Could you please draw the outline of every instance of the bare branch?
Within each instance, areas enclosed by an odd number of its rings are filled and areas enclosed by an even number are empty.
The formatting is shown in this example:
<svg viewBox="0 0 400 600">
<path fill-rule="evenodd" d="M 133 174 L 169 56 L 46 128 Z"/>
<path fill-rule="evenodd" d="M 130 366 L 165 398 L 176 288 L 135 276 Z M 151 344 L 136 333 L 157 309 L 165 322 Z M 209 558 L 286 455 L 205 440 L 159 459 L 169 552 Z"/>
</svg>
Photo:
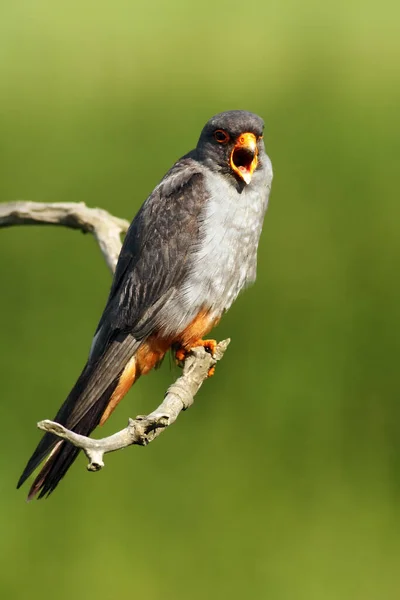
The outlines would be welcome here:
<svg viewBox="0 0 400 600">
<path fill-rule="evenodd" d="M 43 430 L 54 434 L 61 438 L 66 440 L 84 451 L 89 461 L 87 469 L 91 471 L 97 471 L 104 467 L 103 455 L 133 445 L 146 445 L 155 439 L 165 428 L 174 423 L 181 411 L 185 410 L 193 404 L 195 395 L 208 375 L 209 370 L 222 358 L 231 340 L 227 339 L 219 343 L 213 356 L 202 347 L 194 348 L 189 354 L 185 361 L 182 375 L 168 388 L 163 401 L 153 412 L 146 416 L 137 416 L 135 420 L 130 419 L 126 428 L 110 436 L 100 439 L 94 439 L 72 432 L 56 422 L 45 420 L 38 423 L 38 427 Z"/>
<path fill-rule="evenodd" d="M 230 342 L 229 338 L 218 344 L 213 356 L 202 347 L 194 348 L 188 355 L 184 362 L 182 375 L 168 388 L 163 401 L 153 412 L 146 416 L 138 416 L 135 420 L 130 419 L 126 428 L 110 436 L 100 439 L 93 439 L 76 433 L 53 421 L 45 420 L 37 424 L 39 428 L 68 441 L 84 451 L 89 460 L 88 471 L 98 471 L 104 466 L 103 455 L 133 445 L 146 445 L 155 439 L 165 428 L 174 423 L 181 411 L 185 410 L 192 405 L 196 394 L 207 377 L 210 369 L 222 358 Z M 114 273 L 121 247 L 120 235 L 127 231 L 129 223 L 110 214 L 104 210 L 97 208 L 89 208 L 83 203 L 39 203 L 27 201 L 20 201 L 0 204 L 0 228 L 15 225 L 31 224 L 60 225 L 92 233 L 96 239 L 111 271 Z"/>
<path fill-rule="evenodd" d="M 128 221 L 118 218 L 99 208 L 89 208 L 83 203 L 41 203 L 26 201 L 13 202 L 0 204 L 0 228 L 15 225 L 29 224 L 60 225 L 75 229 L 79 229 L 85 233 L 89 232 L 93 234 L 111 271 L 114 272 L 121 247 L 121 241 L 120 236 L 127 231 L 129 225 Z"/>
</svg>

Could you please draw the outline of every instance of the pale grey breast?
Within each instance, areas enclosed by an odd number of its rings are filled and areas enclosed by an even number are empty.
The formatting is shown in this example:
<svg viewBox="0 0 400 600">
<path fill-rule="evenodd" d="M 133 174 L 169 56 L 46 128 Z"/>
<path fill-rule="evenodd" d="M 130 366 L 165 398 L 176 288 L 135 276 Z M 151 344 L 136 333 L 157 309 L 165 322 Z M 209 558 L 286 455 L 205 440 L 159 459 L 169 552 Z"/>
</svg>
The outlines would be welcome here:
<svg viewBox="0 0 400 600">
<path fill-rule="evenodd" d="M 207 172 L 206 183 L 209 197 L 201 227 L 200 244 L 192 256 L 193 266 L 185 286 L 185 305 L 193 313 L 204 307 L 210 308 L 212 316 L 218 317 L 228 310 L 242 289 L 252 283 L 256 279 L 257 250 L 272 181 L 272 167 L 269 159 L 265 154 L 262 167 L 256 171 L 251 184 L 243 189 L 242 193 L 238 193 L 224 177 L 217 173 Z"/>
</svg>

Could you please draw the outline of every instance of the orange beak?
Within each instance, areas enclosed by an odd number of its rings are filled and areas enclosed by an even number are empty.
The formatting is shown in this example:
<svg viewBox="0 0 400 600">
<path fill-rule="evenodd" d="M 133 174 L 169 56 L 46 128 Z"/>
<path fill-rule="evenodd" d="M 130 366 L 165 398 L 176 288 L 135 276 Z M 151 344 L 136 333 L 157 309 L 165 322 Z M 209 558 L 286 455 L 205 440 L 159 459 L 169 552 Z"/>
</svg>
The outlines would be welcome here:
<svg viewBox="0 0 400 600">
<path fill-rule="evenodd" d="M 252 133 L 247 132 L 238 136 L 234 147 L 230 156 L 230 165 L 233 171 L 247 184 L 251 183 L 252 176 L 258 164 L 258 150 L 256 136 Z"/>
</svg>

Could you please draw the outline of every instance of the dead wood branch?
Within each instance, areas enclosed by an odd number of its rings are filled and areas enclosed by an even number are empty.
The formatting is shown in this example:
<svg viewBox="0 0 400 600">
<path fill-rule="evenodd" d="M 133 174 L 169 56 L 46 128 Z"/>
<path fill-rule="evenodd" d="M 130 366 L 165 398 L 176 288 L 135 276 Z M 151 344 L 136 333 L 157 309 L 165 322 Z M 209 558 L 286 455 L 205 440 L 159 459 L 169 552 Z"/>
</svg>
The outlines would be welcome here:
<svg viewBox="0 0 400 600">
<path fill-rule="evenodd" d="M 89 208 L 83 203 L 42 203 L 26 201 L 13 202 L 0 204 L 0 227 L 28 224 L 32 225 L 60 225 L 70 228 L 92 233 L 97 241 L 110 270 L 114 272 L 121 247 L 121 241 L 120 236 L 127 231 L 129 225 L 128 221 L 118 218 L 99 208 Z"/>
</svg>

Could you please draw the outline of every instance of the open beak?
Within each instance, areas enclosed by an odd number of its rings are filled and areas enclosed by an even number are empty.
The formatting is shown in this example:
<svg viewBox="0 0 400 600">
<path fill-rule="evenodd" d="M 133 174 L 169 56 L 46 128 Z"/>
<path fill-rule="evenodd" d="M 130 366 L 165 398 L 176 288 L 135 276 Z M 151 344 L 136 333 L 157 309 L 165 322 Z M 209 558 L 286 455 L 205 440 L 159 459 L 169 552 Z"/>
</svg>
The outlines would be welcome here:
<svg viewBox="0 0 400 600">
<path fill-rule="evenodd" d="M 256 136 L 252 133 L 247 133 L 239 135 L 230 156 L 230 165 L 233 171 L 247 184 L 251 183 L 252 176 L 258 164 L 258 152 Z"/>
</svg>

